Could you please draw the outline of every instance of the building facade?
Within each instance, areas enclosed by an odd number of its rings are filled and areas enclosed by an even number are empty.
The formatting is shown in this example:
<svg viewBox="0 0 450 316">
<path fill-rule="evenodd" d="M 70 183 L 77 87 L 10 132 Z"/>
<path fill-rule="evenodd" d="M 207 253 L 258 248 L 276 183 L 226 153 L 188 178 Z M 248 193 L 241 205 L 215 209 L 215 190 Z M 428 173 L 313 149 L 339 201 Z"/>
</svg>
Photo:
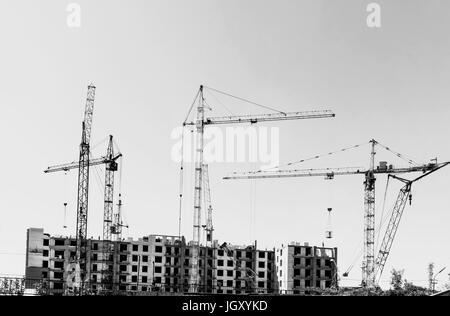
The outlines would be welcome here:
<svg viewBox="0 0 450 316">
<path fill-rule="evenodd" d="M 311 246 L 307 243 L 301 245 L 298 243 L 292 243 L 288 245 L 283 245 L 275 251 L 276 255 L 276 264 L 277 286 L 279 294 L 303 294 L 307 291 L 313 289 L 320 289 L 322 290 L 337 287 L 337 248 L 331 248 Z"/>
<path fill-rule="evenodd" d="M 300 247 L 300 255 L 295 247 L 289 246 L 271 250 L 258 250 L 256 245 L 238 246 L 213 241 L 210 246 L 200 246 L 198 291 L 202 293 L 221 294 L 273 294 L 295 292 L 300 288 L 315 287 L 325 288 L 331 287 L 330 260 L 336 261 L 337 249 L 312 247 Z M 160 235 L 149 235 L 136 240 L 130 239 L 105 243 L 101 240 L 89 239 L 87 243 L 87 274 L 86 287 L 94 294 L 111 293 L 133 295 L 149 295 L 163 293 L 169 295 L 189 292 L 189 273 L 191 262 L 190 258 L 192 247 L 183 237 Z M 75 256 L 76 240 L 70 237 L 52 236 L 40 228 L 29 228 L 27 232 L 26 267 L 25 275 L 28 286 L 44 288 L 49 294 L 64 294 L 73 287 L 73 274 L 69 271 L 70 263 Z M 113 248 L 112 257 L 105 257 L 104 247 L 107 244 Z M 299 273 L 304 279 L 297 277 L 298 259 L 305 269 Z M 104 283 L 107 275 L 112 281 Z M 330 250 L 333 256 L 327 257 Z M 311 264 L 315 269 L 308 269 Z M 320 271 L 319 277 L 315 272 Z"/>
</svg>

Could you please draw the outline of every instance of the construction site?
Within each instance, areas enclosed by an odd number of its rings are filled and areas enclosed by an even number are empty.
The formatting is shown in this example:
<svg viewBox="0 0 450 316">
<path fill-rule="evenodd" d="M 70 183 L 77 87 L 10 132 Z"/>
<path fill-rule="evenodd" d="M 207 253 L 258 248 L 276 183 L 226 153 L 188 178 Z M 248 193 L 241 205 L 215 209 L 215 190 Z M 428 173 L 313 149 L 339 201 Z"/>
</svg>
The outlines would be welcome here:
<svg viewBox="0 0 450 316">
<path fill-rule="evenodd" d="M 0 225 L 0 296 L 139 296 L 177 302 L 158 305 L 181 310 L 181 304 L 214 302 L 226 308 L 228 299 L 236 297 L 237 302 L 267 300 L 269 310 L 271 297 L 280 302 L 310 296 L 450 296 L 450 272 L 448 192 L 450 175 L 449 119 L 450 45 L 450 2 L 439 0 L 358 1 L 254 0 L 241 1 L 201 0 L 156 0 L 125 3 L 107 0 L 67 2 L 21 0 L 0 3 L 2 39 L 0 98 L 3 105 L 0 119 L 2 180 L 0 186 L 3 215 Z"/>
<path fill-rule="evenodd" d="M 76 231 L 71 236 L 59 236 L 48 233 L 42 228 L 28 228 L 26 234 L 26 269 L 24 279 L 21 283 L 24 292 L 45 295 L 190 295 L 213 294 L 256 295 L 261 294 L 284 295 L 304 295 L 339 291 L 339 280 L 348 276 L 349 270 L 339 275 L 337 247 L 311 245 L 307 242 L 292 242 L 265 249 L 258 248 L 257 241 L 250 245 L 233 245 L 214 239 L 213 208 L 209 178 L 209 165 L 204 162 L 205 132 L 209 125 L 222 124 L 254 124 L 271 121 L 335 118 L 335 114 L 329 110 L 285 113 L 212 88 L 200 86 L 183 124 L 183 128 L 194 127 L 196 141 L 194 171 L 192 241 L 181 235 L 181 217 L 184 192 L 180 189 L 179 236 L 158 235 L 154 234 L 135 239 L 123 235 L 124 223 L 121 216 L 122 202 L 122 192 L 115 192 L 115 174 L 121 167 L 122 153 L 117 151 L 113 136 L 109 136 L 106 154 L 99 158 L 91 158 L 90 146 L 96 87 L 89 84 L 86 101 L 79 154 L 79 161 L 51 166 L 45 169 L 43 173 L 67 172 L 73 169 L 78 173 Z M 235 173 L 223 177 L 224 180 L 283 178 L 292 177 L 322 177 L 328 181 L 342 175 L 359 175 L 363 178 L 364 225 L 361 289 L 369 292 L 377 289 L 397 233 L 405 207 L 412 202 L 411 188 L 414 183 L 446 166 L 450 163 L 434 161 L 424 164 L 419 164 L 372 139 L 368 142 L 370 162 L 368 169 L 351 168 L 295 169 L 291 166 L 363 146 L 359 145 L 289 163 L 282 168 Z M 90 168 L 99 165 L 104 165 L 103 236 L 96 239 L 88 237 L 88 223 Z M 271 110 L 269 114 L 218 117 L 205 116 L 205 108 L 210 107 L 204 96 L 204 89 L 209 89 L 235 99 Z M 379 248 L 375 248 L 376 233 L 380 233 L 375 221 L 375 184 L 377 175 L 387 175 L 388 183 L 392 179 L 402 184 L 394 205 L 382 218 L 387 224 Z M 375 157 L 378 147 L 404 160 L 410 165 L 398 167 L 384 161 L 376 162 Z M 324 235 L 327 240 L 332 242 L 333 232 L 330 226 Z M 180 181 L 182 184 L 185 166 L 182 158 L 180 170 Z M 407 174 L 416 174 L 411 180 L 403 177 Z M 330 219 L 332 211 L 331 207 L 326 210 Z"/>
</svg>

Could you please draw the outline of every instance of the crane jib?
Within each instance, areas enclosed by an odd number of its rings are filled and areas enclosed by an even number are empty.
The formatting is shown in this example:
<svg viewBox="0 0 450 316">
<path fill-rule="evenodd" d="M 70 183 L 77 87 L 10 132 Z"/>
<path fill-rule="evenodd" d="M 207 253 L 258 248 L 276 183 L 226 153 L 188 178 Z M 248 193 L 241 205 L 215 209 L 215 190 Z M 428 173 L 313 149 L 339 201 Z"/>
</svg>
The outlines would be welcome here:
<svg viewBox="0 0 450 316">
<path fill-rule="evenodd" d="M 300 177 L 315 177 L 320 176 L 328 178 L 333 178 L 334 176 L 349 175 L 366 174 L 369 170 L 358 168 L 329 168 L 327 169 L 308 169 L 269 171 L 265 171 L 241 173 L 234 173 L 223 178 L 225 180 L 248 179 L 262 179 L 277 178 Z M 373 170 L 373 174 L 396 174 L 416 172 L 423 172 L 423 173 L 437 170 L 448 164 L 448 162 L 435 164 L 426 164 L 428 165 L 410 167 L 378 169 Z"/>
</svg>

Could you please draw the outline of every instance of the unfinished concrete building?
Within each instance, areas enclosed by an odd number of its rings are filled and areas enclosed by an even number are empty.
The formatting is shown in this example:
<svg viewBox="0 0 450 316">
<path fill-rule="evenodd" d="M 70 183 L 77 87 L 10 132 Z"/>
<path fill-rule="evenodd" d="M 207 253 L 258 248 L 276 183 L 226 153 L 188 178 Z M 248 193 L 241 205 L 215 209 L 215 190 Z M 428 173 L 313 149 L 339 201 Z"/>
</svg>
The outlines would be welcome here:
<svg viewBox="0 0 450 316">
<path fill-rule="evenodd" d="M 102 278 L 106 268 L 112 273 L 112 291 L 120 293 L 156 292 L 170 292 L 174 293 L 183 291 L 183 280 L 188 279 L 187 272 L 183 268 L 183 264 L 189 254 L 184 239 L 173 236 L 163 236 L 151 235 L 135 240 L 129 239 L 113 242 L 114 254 L 112 259 L 103 258 L 103 240 L 88 239 L 87 270 L 88 279 L 87 284 L 92 293 L 96 293 L 105 288 Z M 68 270 L 70 259 L 75 256 L 76 240 L 70 237 L 54 236 L 44 233 L 44 229 L 36 228 L 29 228 L 27 232 L 26 267 L 25 276 L 31 286 L 38 283 L 44 283 L 51 294 L 63 294 L 71 285 Z"/>
<path fill-rule="evenodd" d="M 283 245 L 276 250 L 276 274 L 277 278 L 276 282 L 278 290 L 280 294 L 303 294 L 309 290 L 314 289 L 328 289 L 337 286 L 337 248 L 331 248 L 311 246 L 307 243 L 303 245 L 294 242 L 288 245 Z"/>
<path fill-rule="evenodd" d="M 330 259 L 336 260 L 336 249 L 331 249 L 331 256 L 325 256 L 330 252 L 330 248 L 288 246 L 276 250 L 258 250 L 256 245 L 244 246 L 236 246 L 214 241 L 211 247 L 202 246 L 200 250 L 199 271 L 200 277 L 198 291 L 203 293 L 226 294 L 271 294 L 295 292 L 300 289 L 316 286 L 322 288 L 331 287 L 330 268 Z M 99 294 L 104 293 L 106 286 L 102 283 L 105 269 L 112 275 L 112 291 L 117 294 L 150 295 L 158 293 L 173 294 L 189 292 L 189 269 L 191 262 L 191 245 L 185 242 L 184 237 L 157 235 L 150 235 L 134 240 L 130 238 L 113 242 L 114 253 L 113 258 L 103 258 L 103 240 L 88 239 L 87 272 L 89 278 L 87 285 L 91 292 Z M 75 256 L 76 240 L 70 237 L 52 236 L 39 228 L 31 228 L 27 230 L 26 277 L 28 286 L 44 285 L 49 294 L 64 294 L 71 285 L 68 270 L 70 258 Z M 299 265 L 304 264 L 304 271 L 299 272 L 301 277 L 297 275 Z M 313 270 L 308 268 L 314 266 Z"/>
</svg>

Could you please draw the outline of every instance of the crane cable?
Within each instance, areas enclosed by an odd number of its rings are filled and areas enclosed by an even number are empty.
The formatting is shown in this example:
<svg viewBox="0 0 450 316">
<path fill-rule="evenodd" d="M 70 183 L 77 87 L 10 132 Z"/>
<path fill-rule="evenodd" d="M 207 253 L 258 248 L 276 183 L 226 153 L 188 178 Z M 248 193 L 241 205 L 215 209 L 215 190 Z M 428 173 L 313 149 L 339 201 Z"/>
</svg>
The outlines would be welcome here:
<svg viewBox="0 0 450 316">
<path fill-rule="evenodd" d="M 183 122 L 183 126 L 184 126 L 189 118 L 190 115 L 197 100 L 200 94 L 200 90 L 198 90 L 192 103 L 186 116 L 184 121 Z"/>
<path fill-rule="evenodd" d="M 229 93 L 225 92 L 206 86 L 203 87 L 206 88 L 209 90 L 219 93 L 238 100 L 243 102 L 247 103 L 266 109 L 286 115 L 286 112 L 278 110 L 274 108 L 264 105 L 236 96 Z"/>
<path fill-rule="evenodd" d="M 327 212 L 328 212 L 326 225 L 325 230 L 326 234 L 325 238 L 331 239 L 333 236 L 332 217 L 331 212 L 333 212 L 333 207 L 329 207 L 333 205 L 334 205 L 334 200 L 333 191 L 331 186 L 332 186 L 331 182 L 330 182 L 327 187 L 328 195 L 328 199 Z M 330 232 L 330 235 L 328 235 L 328 232 Z"/>
<path fill-rule="evenodd" d="M 63 201 L 64 209 L 64 214 L 63 225 L 63 229 L 66 229 L 67 227 L 66 219 L 67 215 L 67 209 L 68 201 L 67 203 L 68 195 L 68 186 L 67 181 L 68 183 L 68 176 L 67 178 L 68 171 L 64 171 L 64 203 Z"/>
<path fill-rule="evenodd" d="M 205 177 L 205 170 L 203 166 L 202 169 L 202 173 L 203 171 L 202 178 L 202 191 L 201 191 L 203 207 L 202 205 L 201 209 L 203 212 L 202 219 L 205 219 L 205 222 L 206 224 L 207 214 L 206 190 L 205 185 L 206 182 Z M 203 225 L 200 223 L 203 229 L 202 232 L 202 237 L 201 235 L 202 241 L 206 243 L 206 225 L 207 224 Z"/>
<path fill-rule="evenodd" d="M 378 230 L 380 235 L 381 229 L 392 215 L 394 211 L 394 207 L 393 207 L 391 212 L 390 213 L 386 213 L 386 216 L 381 218 L 380 217 L 380 222 Z M 404 189 L 407 185 L 405 185 L 401 187 L 400 191 Z M 388 181 L 389 179 L 391 177 L 388 177 Z M 391 216 L 388 216 L 389 215 Z"/>
<path fill-rule="evenodd" d="M 103 170 L 97 165 L 95 165 L 93 169 L 94 169 L 96 177 L 95 176 L 97 186 L 101 194 L 104 195 L 104 187 L 102 183 L 101 177 L 99 173 L 99 172 Z M 90 157 L 90 159 L 93 159 L 92 154 L 93 153 L 89 153 Z"/>
<path fill-rule="evenodd" d="M 121 201 L 122 199 L 122 188 L 123 168 L 123 161 L 124 163 L 123 155 L 121 155 L 119 159 L 120 159 L 119 168 L 119 183 L 118 196 Z M 128 224 L 122 225 L 124 216 L 123 215 L 123 205 L 121 204 L 120 214 L 119 219 L 121 221 L 116 224 L 122 226 L 120 229 L 124 226 L 128 229 Z M 119 153 L 121 153 L 121 152 L 120 148 L 114 138 L 113 139 L 113 143 Z"/>
<path fill-rule="evenodd" d="M 384 221 L 384 216 L 386 203 L 387 197 L 387 193 L 390 180 L 390 179 L 389 175 L 387 178 L 386 185 L 385 189 L 383 202 L 382 209 L 382 213 L 380 219 L 379 226 L 376 243 L 376 248 L 374 249 L 378 249 L 379 244 L 379 240 L 381 232 L 381 229 L 383 225 Z"/>
<path fill-rule="evenodd" d="M 370 142 L 363 143 L 347 147 L 337 150 L 322 154 L 317 155 L 302 159 L 292 162 L 278 165 L 271 168 L 265 169 L 263 170 L 261 169 L 250 173 L 259 173 L 265 171 L 275 170 L 284 167 L 288 167 L 294 165 L 321 158 L 343 152 L 361 147 L 370 143 Z M 419 166 L 419 164 L 412 159 L 404 155 L 397 152 L 386 146 L 382 144 L 377 141 L 376 144 L 398 157 L 412 165 Z"/>
<path fill-rule="evenodd" d="M 120 157 L 119 176 L 119 199 L 122 200 L 122 188 L 123 168 L 123 156 Z M 122 219 L 126 216 L 123 216 L 124 212 L 123 211 L 123 204 L 121 204 L 119 218 L 119 220 L 121 221 L 116 224 L 121 225 L 120 229 L 122 229 L 124 226 L 127 230 L 127 234 L 128 232 L 129 226 L 127 222 Z M 125 225 L 124 223 L 125 221 Z"/>
<path fill-rule="evenodd" d="M 116 141 L 115 142 L 115 138 L 113 138 L 113 143 L 116 148 L 118 153 L 121 153 L 121 151 Z"/>
<path fill-rule="evenodd" d="M 362 248 L 357 254 L 354 259 L 351 263 L 347 270 L 344 272 L 344 276 L 348 276 L 351 271 L 356 263 L 358 261 L 359 261 L 362 255 Z"/>
<path fill-rule="evenodd" d="M 184 181 L 184 135 L 185 127 L 190 115 L 191 114 L 195 104 L 200 95 L 200 89 L 199 89 L 196 94 L 193 101 L 190 106 L 187 114 L 181 128 L 182 135 L 181 142 L 181 156 L 180 163 L 179 186 L 179 205 L 178 228 L 178 236 L 181 240 L 181 235 L 182 213 L 183 203 Z"/>
<path fill-rule="evenodd" d="M 63 224 L 63 228 L 64 230 L 67 229 L 66 221 L 67 213 L 67 202 L 64 202 L 63 207 L 64 205 L 64 215 Z"/>
<path fill-rule="evenodd" d="M 256 218 L 255 220 L 256 208 L 256 182 L 253 178 L 253 180 L 250 180 L 250 239 L 254 241 L 255 233 L 255 226 Z"/>
<path fill-rule="evenodd" d="M 300 164 L 309 161 L 332 155 L 343 152 L 353 149 L 361 147 L 365 145 L 369 144 L 369 142 L 365 142 L 365 143 L 355 145 L 347 147 L 337 150 L 322 154 L 313 156 L 292 162 L 283 164 L 263 170 L 261 169 L 251 173 L 259 173 L 265 171 L 271 170 L 278 169 L 282 167 L 293 166 L 291 165 Z"/>
<path fill-rule="evenodd" d="M 217 103 L 223 107 L 228 113 L 229 115 L 234 116 L 235 114 L 223 103 L 212 93 L 209 93 L 209 95 L 211 95 Z M 212 107 L 208 105 L 210 108 Z"/>
<path fill-rule="evenodd" d="M 121 198 L 122 191 L 122 187 L 123 163 L 123 155 L 121 155 L 119 159 L 120 159 L 119 170 L 119 187 L 118 194 Z M 117 143 L 113 137 L 113 143 L 116 148 L 119 154 L 121 151 Z"/>
<path fill-rule="evenodd" d="M 377 141 L 376 144 L 388 151 L 392 153 L 396 156 L 409 163 L 409 164 L 418 166 L 421 164 L 419 164 L 412 159 L 408 157 L 405 155 L 399 153 L 386 146 L 382 144 Z"/>
<path fill-rule="evenodd" d="M 96 148 L 100 145 L 106 142 L 109 138 L 109 136 L 108 136 L 104 138 L 100 141 L 95 144 L 96 145 L 90 146 L 90 151 L 91 151 Z"/>
<path fill-rule="evenodd" d="M 183 196 L 184 182 L 184 126 L 182 127 L 181 150 L 180 170 L 179 179 L 179 208 L 178 229 L 178 236 L 181 240 L 181 231 L 182 211 Z"/>
</svg>

